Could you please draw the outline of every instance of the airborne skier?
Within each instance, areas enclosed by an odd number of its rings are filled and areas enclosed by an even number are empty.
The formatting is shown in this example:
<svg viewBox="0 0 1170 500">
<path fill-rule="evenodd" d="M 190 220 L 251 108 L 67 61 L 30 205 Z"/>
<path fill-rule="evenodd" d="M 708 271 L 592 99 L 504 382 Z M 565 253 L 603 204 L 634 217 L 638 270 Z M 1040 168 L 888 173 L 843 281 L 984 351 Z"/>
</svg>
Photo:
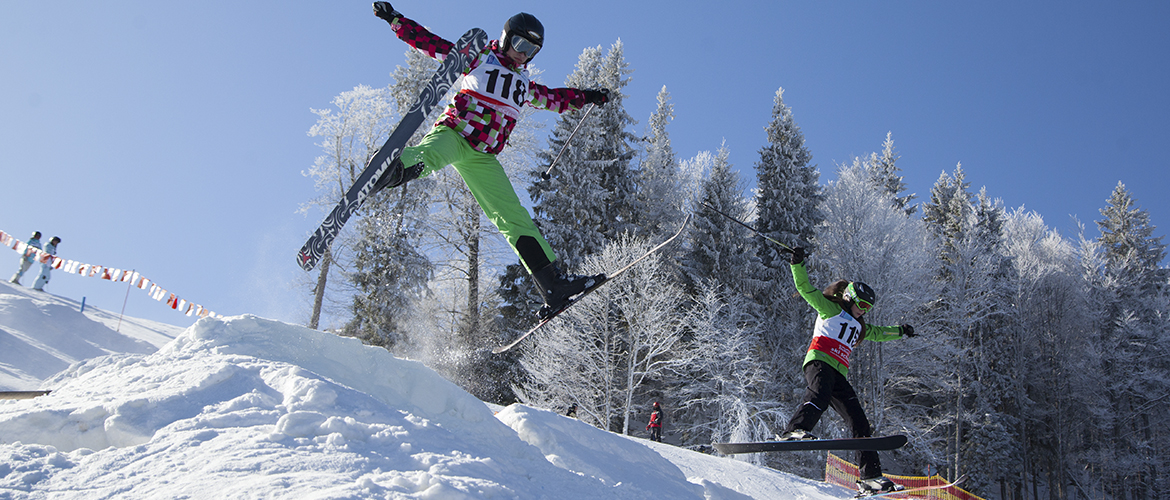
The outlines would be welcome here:
<svg viewBox="0 0 1170 500">
<path fill-rule="evenodd" d="M 549 88 L 530 80 L 527 65 L 544 44 L 544 27 L 532 14 L 520 13 L 506 20 L 500 40 L 492 40 L 464 72 L 462 87 L 438 121 L 419 145 L 405 149 L 378 181 L 377 187 L 395 187 L 450 165 L 454 166 L 487 216 L 504 236 L 534 280 L 545 304 L 540 313 L 542 317 L 557 311 L 573 296 L 604 280 L 604 275 L 584 276 L 568 274 L 558 267 L 555 254 L 520 201 L 496 155 L 503 149 L 525 104 L 562 113 L 583 108 L 588 104 L 602 105 L 608 101 L 608 89 L 584 90 L 572 88 Z M 388 22 L 400 39 L 431 57 L 442 60 L 454 45 L 394 10 L 390 2 L 374 2 L 374 15 Z"/>
<path fill-rule="evenodd" d="M 871 427 L 855 391 L 847 379 L 849 357 L 854 347 L 864 339 L 882 341 L 915 336 L 911 325 L 891 326 L 867 325 L 863 317 L 876 304 L 876 293 L 865 283 L 840 280 L 828 286 L 823 293 L 811 284 L 804 262 L 807 253 L 802 247 L 792 248 L 791 265 L 795 286 L 800 294 L 818 313 L 813 338 L 803 364 L 807 387 L 802 403 L 791 418 L 780 440 L 818 439 L 809 433 L 815 426 L 824 411 L 830 406 L 838 412 L 852 432 L 854 438 L 871 437 Z M 862 495 L 902 489 L 883 475 L 878 452 L 870 450 L 862 450 L 858 453 L 859 475 L 858 486 Z"/>
</svg>

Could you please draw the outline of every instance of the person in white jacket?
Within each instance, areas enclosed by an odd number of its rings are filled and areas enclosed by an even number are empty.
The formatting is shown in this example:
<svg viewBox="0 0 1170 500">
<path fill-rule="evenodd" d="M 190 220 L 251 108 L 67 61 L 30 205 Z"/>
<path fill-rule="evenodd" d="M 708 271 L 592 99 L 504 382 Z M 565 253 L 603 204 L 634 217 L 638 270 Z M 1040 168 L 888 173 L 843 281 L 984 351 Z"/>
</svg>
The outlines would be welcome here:
<svg viewBox="0 0 1170 500">
<path fill-rule="evenodd" d="M 51 271 L 53 267 L 53 259 L 50 259 L 45 262 L 43 262 L 41 272 L 34 284 L 33 288 L 34 290 L 43 291 L 43 287 L 49 282 Z M 55 236 L 44 246 L 43 251 L 54 256 L 56 255 L 56 249 L 61 240 L 58 236 Z"/>
<path fill-rule="evenodd" d="M 20 284 L 20 280 L 25 272 L 30 268 L 35 258 L 36 252 L 26 247 L 25 251 L 22 254 L 18 270 L 9 281 L 14 284 Z M 34 247 L 41 250 L 42 245 L 40 241 L 41 233 L 35 230 L 31 238 L 25 243 L 29 247 Z"/>
</svg>

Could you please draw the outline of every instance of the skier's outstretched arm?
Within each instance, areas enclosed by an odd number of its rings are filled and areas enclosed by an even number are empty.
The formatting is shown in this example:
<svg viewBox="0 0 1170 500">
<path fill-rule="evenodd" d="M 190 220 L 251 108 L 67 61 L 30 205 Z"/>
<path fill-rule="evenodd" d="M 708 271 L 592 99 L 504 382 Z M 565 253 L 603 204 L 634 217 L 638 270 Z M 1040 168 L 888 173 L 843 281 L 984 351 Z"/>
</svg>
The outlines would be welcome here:
<svg viewBox="0 0 1170 500">
<path fill-rule="evenodd" d="M 399 12 L 395 10 L 389 2 L 379 2 L 373 3 L 374 15 L 388 22 L 398 38 L 435 59 L 441 61 L 455 47 L 453 43 L 431 32 L 414 21 L 405 17 Z"/>
<path fill-rule="evenodd" d="M 551 88 L 533 82 L 530 88 L 531 95 L 530 104 L 538 108 L 550 110 L 559 113 L 564 113 L 571 110 L 581 110 L 588 104 L 602 105 L 609 101 L 609 90 L 605 89 L 594 90 L 590 89 L 585 90 L 573 88 Z"/>
</svg>

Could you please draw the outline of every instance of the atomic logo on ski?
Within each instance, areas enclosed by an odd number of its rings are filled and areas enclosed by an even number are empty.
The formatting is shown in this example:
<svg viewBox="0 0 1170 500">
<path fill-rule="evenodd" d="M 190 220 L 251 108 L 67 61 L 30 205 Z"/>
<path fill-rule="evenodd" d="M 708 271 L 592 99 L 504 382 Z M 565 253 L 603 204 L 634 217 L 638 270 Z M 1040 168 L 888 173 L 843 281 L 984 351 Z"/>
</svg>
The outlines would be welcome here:
<svg viewBox="0 0 1170 500">
<path fill-rule="evenodd" d="M 489 38 L 482 29 L 474 28 L 467 32 L 457 41 L 453 50 L 445 56 L 439 68 L 420 94 L 418 99 L 398 124 L 385 143 L 370 160 L 367 166 L 344 196 L 306 242 L 298 254 L 298 265 L 306 271 L 312 270 L 330 247 L 332 242 L 353 213 L 360 208 L 367 198 L 377 191 L 377 181 L 398 156 L 410 138 L 417 130 L 425 118 L 438 103 L 472 61 L 474 56 L 484 49 Z"/>
</svg>

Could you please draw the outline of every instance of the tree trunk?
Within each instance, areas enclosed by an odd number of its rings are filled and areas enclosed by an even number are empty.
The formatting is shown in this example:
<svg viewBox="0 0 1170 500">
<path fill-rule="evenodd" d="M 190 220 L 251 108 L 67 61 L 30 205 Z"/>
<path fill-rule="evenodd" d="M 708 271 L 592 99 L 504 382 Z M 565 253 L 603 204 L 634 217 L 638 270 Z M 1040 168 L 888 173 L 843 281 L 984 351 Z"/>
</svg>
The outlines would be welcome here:
<svg viewBox="0 0 1170 500">
<path fill-rule="evenodd" d="M 469 221 L 467 262 L 468 268 L 467 306 L 466 317 L 467 328 L 465 341 L 474 346 L 477 339 L 473 338 L 479 330 L 480 316 L 479 302 L 480 276 L 479 268 L 480 256 L 480 228 L 481 224 L 479 208 L 474 204 L 470 204 L 467 211 Z"/>
<path fill-rule="evenodd" d="M 326 249 L 321 262 L 321 267 L 318 279 L 314 291 L 314 300 L 312 312 L 308 327 L 312 329 L 317 329 L 318 327 L 324 294 L 326 287 L 327 277 L 331 262 L 331 249 Z"/>
<path fill-rule="evenodd" d="M 961 468 L 960 464 L 961 458 L 963 407 L 962 401 L 963 389 L 963 377 L 961 372 L 957 380 L 955 418 L 954 451 L 954 468 L 950 475 L 953 478 L 959 477 Z"/>
</svg>

